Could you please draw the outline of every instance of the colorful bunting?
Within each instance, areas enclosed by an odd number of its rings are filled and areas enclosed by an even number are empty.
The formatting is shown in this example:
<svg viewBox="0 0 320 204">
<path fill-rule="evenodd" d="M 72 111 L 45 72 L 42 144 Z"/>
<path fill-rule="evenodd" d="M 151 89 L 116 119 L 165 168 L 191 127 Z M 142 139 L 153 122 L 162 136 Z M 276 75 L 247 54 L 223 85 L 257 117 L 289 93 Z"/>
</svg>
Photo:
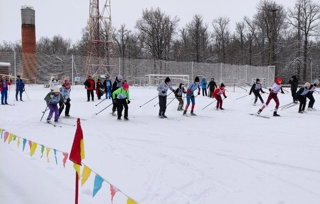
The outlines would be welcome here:
<svg viewBox="0 0 320 204">
<path fill-rule="evenodd" d="M 127 203 L 128 204 L 137 204 L 137 202 L 136 202 L 130 198 L 128 198 Z"/>
<path fill-rule="evenodd" d="M 18 137 L 17 145 L 18 149 L 20 145 L 20 137 Z"/>
<path fill-rule="evenodd" d="M 28 143 L 31 150 L 32 145 L 32 141 L 29 140 Z"/>
<path fill-rule="evenodd" d="M 64 156 L 63 161 L 63 165 L 65 168 L 65 164 L 68 157 L 68 153 L 64 153 L 63 151 L 63 156 Z"/>
<path fill-rule="evenodd" d="M 11 133 L 10 132 L 9 137 L 8 144 L 10 144 L 13 138 L 13 134 Z"/>
<path fill-rule="evenodd" d="M 13 135 L 13 141 L 15 141 L 17 137 L 16 135 Z"/>
<path fill-rule="evenodd" d="M 84 166 L 82 174 L 81 185 L 82 187 L 83 185 L 87 180 L 89 177 L 91 173 L 91 169 L 89 169 L 85 164 Z"/>
<path fill-rule="evenodd" d="M 2 140 L 4 130 L 2 129 L 0 129 L 1 137 Z"/>
<path fill-rule="evenodd" d="M 113 198 L 115 195 L 119 190 L 120 189 L 118 189 L 111 184 L 110 185 L 111 199 L 111 203 L 113 203 Z"/>
<path fill-rule="evenodd" d="M 93 196 L 93 198 L 100 189 L 102 185 L 102 182 L 105 180 L 102 178 L 97 174 L 95 177 L 94 183 Z"/>
<path fill-rule="evenodd" d="M 23 141 L 23 151 L 24 151 L 27 140 L 24 138 Z"/>
<path fill-rule="evenodd" d="M 56 153 L 56 149 L 54 149 L 54 153 L 56 164 L 57 166 L 57 158 Z"/>
<path fill-rule="evenodd" d="M 41 145 L 41 158 L 43 157 L 44 147 L 45 149 L 44 145 Z"/>
<path fill-rule="evenodd" d="M 50 148 L 46 147 L 46 151 L 47 161 L 49 164 L 49 156 Z"/>
<path fill-rule="evenodd" d="M 35 152 L 35 151 L 37 147 L 37 143 L 33 142 L 31 147 L 30 154 L 31 158 Z"/>
<path fill-rule="evenodd" d="M 8 138 L 9 132 L 5 132 L 4 135 L 4 144 Z"/>
</svg>

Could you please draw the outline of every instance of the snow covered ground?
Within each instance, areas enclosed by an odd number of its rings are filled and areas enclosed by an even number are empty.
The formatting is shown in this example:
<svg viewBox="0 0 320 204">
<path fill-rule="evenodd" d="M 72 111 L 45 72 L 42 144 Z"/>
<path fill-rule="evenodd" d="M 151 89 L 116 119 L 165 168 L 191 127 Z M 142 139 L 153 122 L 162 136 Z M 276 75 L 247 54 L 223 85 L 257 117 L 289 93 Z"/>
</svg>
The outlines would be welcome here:
<svg viewBox="0 0 320 204">
<path fill-rule="evenodd" d="M 85 157 L 83 163 L 93 171 L 87 182 L 79 189 L 79 204 L 96 203 L 111 203 L 109 182 L 120 190 L 114 197 L 114 204 L 126 203 L 128 196 L 139 203 L 152 204 L 209 204 L 213 203 L 226 204 L 320 204 L 320 150 L 319 121 L 320 111 L 308 111 L 304 114 L 298 114 L 298 106 L 279 112 L 282 117 L 272 117 L 272 110 L 276 104 L 272 101 L 262 114 L 272 118 L 267 119 L 249 115 L 249 113 L 256 113 L 261 105 L 253 106 L 252 96 L 236 99 L 249 93 L 242 89 L 229 87 L 223 106 L 225 111 L 214 110 L 215 103 L 204 110 L 201 109 L 213 101 L 207 97 L 200 96 L 196 97 L 195 117 L 184 117 L 177 109 L 177 100 L 173 101 L 167 108 L 168 119 L 158 119 L 157 98 L 140 108 L 140 106 L 157 95 L 156 87 L 130 87 L 131 103 L 129 107 L 129 121 L 117 121 L 115 117 L 110 115 L 111 107 L 100 114 L 95 114 L 112 102 L 108 99 L 97 106 L 98 100 L 86 103 L 86 92 L 83 86 L 73 86 L 71 94 L 71 115 L 82 118 L 81 123 L 84 135 Z M 45 153 L 42 159 L 39 145 L 31 158 L 28 144 L 22 151 L 22 144 L 17 148 L 17 140 L 5 144 L 3 136 L 0 143 L 0 196 L 1 204 L 23 204 L 28 203 L 39 204 L 74 203 L 74 190 L 75 172 L 69 159 L 64 169 L 62 162 L 62 152 L 70 152 L 76 127 L 62 124 L 62 128 L 39 122 L 46 105 L 43 99 L 49 90 L 40 86 L 26 86 L 30 101 L 24 93 L 24 102 L 15 102 L 12 88 L 8 101 L 15 106 L 0 106 L 0 128 L 17 136 L 57 150 L 57 165 L 53 152 L 49 154 L 49 164 Z M 95 197 L 92 197 L 94 179 L 96 174 L 105 179 L 100 190 Z M 288 93 L 283 95 L 279 93 L 280 105 L 291 102 L 291 97 Z M 320 94 L 315 93 L 315 108 L 320 109 Z M 63 123 L 76 124 L 76 120 L 61 117 Z M 263 95 L 265 101 L 268 95 Z M 172 99 L 170 94 L 168 102 Z"/>
</svg>

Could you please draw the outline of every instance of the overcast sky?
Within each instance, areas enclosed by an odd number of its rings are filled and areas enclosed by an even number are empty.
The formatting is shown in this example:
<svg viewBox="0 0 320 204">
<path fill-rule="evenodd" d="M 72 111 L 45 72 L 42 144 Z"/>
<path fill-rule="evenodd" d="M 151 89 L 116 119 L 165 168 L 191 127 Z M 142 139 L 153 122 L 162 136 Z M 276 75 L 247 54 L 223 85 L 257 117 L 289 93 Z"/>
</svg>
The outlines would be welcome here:
<svg viewBox="0 0 320 204">
<path fill-rule="evenodd" d="M 89 17 L 89 0 L 0 0 L 0 42 L 6 41 L 10 42 L 14 42 L 21 39 L 21 6 L 26 5 L 31 6 L 35 9 L 36 27 L 36 39 L 38 40 L 42 37 L 47 37 L 51 38 L 55 35 L 60 35 L 66 39 L 71 39 L 73 43 L 81 39 L 81 30 L 84 28 Z M 124 23 L 129 30 L 135 30 L 136 21 L 141 18 L 143 9 L 157 8 L 158 7 L 164 12 L 172 17 L 177 16 L 180 20 L 179 27 L 183 27 L 190 22 L 195 14 L 199 14 L 203 16 L 204 22 L 208 24 L 211 31 L 212 29 L 212 20 L 221 17 L 229 17 L 230 21 L 230 29 L 234 32 L 235 23 L 241 21 L 245 15 L 251 18 L 257 11 L 256 7 L 259 0 L 178 0 L 111 0 L 112 22 L 114 27 L 119 28 Z M 283 5 L 286 8 L 294 8 L 295 0 L 274 0 L 279 4 Z M 104 4 L 106 0 L 100 0 L 100 4 Z"/>
</svg>

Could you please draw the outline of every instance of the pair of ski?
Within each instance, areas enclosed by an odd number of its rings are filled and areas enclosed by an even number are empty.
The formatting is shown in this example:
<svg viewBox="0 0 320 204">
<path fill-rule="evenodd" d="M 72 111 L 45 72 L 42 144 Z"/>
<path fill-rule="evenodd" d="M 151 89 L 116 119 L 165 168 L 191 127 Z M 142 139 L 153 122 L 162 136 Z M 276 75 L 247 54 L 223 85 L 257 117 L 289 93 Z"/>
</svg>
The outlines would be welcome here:
<svg viewBox="0 0 320 204">
<path fill-rule="evenodd" d="M 251 115 L 263 118 L 270 119 L 270 118 L 271 117 L 262 115 L 255 113 L 257 114 L 251 114 L 253 113 L 249 114 L 250 115 Z"/>
<path fill-rule="evenodd" d="M 297 102 L 292 102 L 288 104 L 286 104 L 280 107 L 282 112 L 284 110 L 285 110 L 294 106 L 298 104 Z"/>
</svg>

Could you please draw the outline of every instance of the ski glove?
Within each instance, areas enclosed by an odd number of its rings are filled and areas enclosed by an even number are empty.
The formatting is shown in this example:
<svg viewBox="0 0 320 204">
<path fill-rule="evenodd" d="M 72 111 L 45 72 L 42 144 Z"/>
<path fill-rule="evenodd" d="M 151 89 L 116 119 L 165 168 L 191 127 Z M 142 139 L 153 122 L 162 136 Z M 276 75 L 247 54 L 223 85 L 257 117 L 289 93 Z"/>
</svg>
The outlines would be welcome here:
<svg viewBox="0 0 320 204">
<path fill-rule="evenodd" d="M 162 91 L 163 94 L 167 93 L 165 92 L 167 91 Z"/>
<path fill-rule="evenodd" d="M 198 92 L 198 95 L 200 95 L 200 92 Z"/>
<path fill-rule="evenodd" d="M 194 98 L 194 94 L 191 94 L 191 98 Z"/>
<path fill-rule="evenodd" d="M 128 99 L 127 104 L 130 104 L 130 100 L 129 101 Z"/>
<path fill-rule="evenodd" d="M 286 94 L 282 91 L 281 92 L 282 94 Z"/>
<path fill-rule="evenodd" d="M 227 98 L 227 96 L 224 97 Z"/>
</svg>

